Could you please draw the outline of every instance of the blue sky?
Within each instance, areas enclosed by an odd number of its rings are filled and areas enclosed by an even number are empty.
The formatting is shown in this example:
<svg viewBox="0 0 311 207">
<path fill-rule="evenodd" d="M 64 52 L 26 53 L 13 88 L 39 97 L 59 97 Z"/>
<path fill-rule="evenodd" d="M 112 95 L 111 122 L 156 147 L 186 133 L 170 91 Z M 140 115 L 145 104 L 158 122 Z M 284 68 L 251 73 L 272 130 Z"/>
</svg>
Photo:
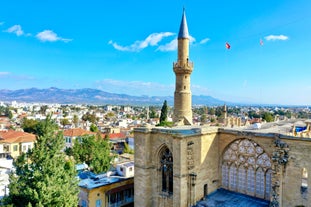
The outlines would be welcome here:
<svg viewBox="0 0 311 207">
<path fill-rule="evenodd" d="M 55 87 L 68 89 L 93 88 L 114 93 L 124 93 L 132 95 L 173 95 L 175 78 L 171 64 L 177 59 L 176 38 L 180 24 L 183 6 L 185 7 L 189 32 L 191 36 L 190 59 L 195 65 L 191 78 L 192 93 L 196 95 L 210 95 L 223 101 L 277 104 L 311 105 L 311 0 L 235 0 L 171 0 L 143 1 L 115 0 L 111 1 L 99 0 L 82 1 L 38 0 L 2 0 L 0 8 L 0 89 L 44 88 Z M 228 51 L 225 46 L 226 41 L 232 46 Z M 262 39 L 263 45 L 259 44 Z"/>
</svg>

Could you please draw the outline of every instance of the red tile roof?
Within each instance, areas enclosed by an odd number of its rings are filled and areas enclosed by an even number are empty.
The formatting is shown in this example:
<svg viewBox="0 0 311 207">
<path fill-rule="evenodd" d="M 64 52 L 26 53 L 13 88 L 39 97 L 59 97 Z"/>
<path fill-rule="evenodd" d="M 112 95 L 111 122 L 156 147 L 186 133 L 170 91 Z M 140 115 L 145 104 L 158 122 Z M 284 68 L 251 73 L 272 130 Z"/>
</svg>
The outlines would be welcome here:
<svg viewBox="0 0 311 207">
<path fill-rule="evenodd" d="M 74 137 L 86 135 L 94 135 L 97 133 L 89 131 L 79 128 L 73 128 L 75 129 L 70 129 L 64 130 L 64 131 L 63 135 L 66 136 L 70 137 Z"/>
<path fill-rule="evenodd" d="M 109 137 L 109 139 L 121 139 L 126 138 L 126 135 L 123 133 L 112 133 L 108 135 Z"/>
<path fill-rule="evenodd" d="M 11 131 L 0 131 L 0 142 L 3 143 L 19 143 L 30 142 L 34 142 L 36 139 L 36 135 L 30 133 L 17 131 L 9 130 Z"/>
</svg>

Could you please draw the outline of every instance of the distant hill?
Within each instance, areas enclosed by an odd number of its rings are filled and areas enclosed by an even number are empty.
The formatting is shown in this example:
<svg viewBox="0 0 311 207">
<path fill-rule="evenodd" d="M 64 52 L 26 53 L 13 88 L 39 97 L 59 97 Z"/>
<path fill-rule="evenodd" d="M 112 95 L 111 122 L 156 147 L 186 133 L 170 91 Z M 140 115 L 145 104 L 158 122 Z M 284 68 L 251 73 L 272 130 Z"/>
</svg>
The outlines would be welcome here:
<svg viewBox="0 0 311 207">
<path fill-rule="evenodd" d="M 13 90 L 0 89 L 0 101 L 6 102 L 9 101 L 26 102 L 30 103 L 34 102 L 47 103 L 74 104 L 92 104 L 103 105 L 107 104 L 130 105 L 162 105 L 165 99 L 169 103 L 167 104 L 173 105 L 174 100 L 173 96 L 132 96 L 125 94 L 119 94 L 111 93 L 95 89 L 86 88 L 82 89 L 61 89 L 53 87 L 46 89 L 31 88 L 27 89 Z M 219 100 L 214 98 L 210 96 L 199 96 L 193 95 L 192 99 L 193 105 L 223 105 L 226 101 Z"/>
</svg>

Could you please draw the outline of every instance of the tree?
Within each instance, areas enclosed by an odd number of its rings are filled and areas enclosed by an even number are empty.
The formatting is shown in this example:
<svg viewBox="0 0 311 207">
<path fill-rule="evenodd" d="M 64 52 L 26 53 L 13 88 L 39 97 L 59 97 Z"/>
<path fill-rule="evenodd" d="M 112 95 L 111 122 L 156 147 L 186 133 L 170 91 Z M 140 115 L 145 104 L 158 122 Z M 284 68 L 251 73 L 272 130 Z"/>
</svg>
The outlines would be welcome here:
<svg viewBox="0 0 311 207">
<path fill-rule="evenodd" d="M 90 126 L 90 131 L 93 132 L 98 132 L 98 127 L 94 124 L 92 123 Z"/>
<path fill-rule="evenodd" d="M 161 123 L 165 122 L 167 121 L 168 111 L 167 101 L 165 100 L 161 109 L 160 122 Z"/>
<path fill-rule="evenodd" d="M 46 114 L 46 112 L 48 108 L 48 106 L 46 105 L 44 105 L 40 107 L 39 113 L 42 114 Z"/>
<path fill-rule="evenodd" d="M 76 127 L 77 127 L 79 120 L 79 118 L 75 113 L 73 117 L 73 122 L 75 126 Z"/>
<path fill-rule="evenodd" d="M 84 121 L 88 121 L 92 123 L 95 123 L 97 120 L 96 116 L 94 115 L 96 114 L 91 114 L 88 112 L 82 116 L 82 120 Z"/>
<path fill-rule="evenodd" d="M 56 133 L 55 128 L 55 124 L 49 115 L 46 120 L 40 123 L 40 134 L 37 138 L 34 148 L 23 154 L 14 161 L 15 173 L 10 175 L 10 182 L 9 187 L 10 193 L 7 199 L 8 204 L 12 204 L 17 207 L 34 206 L 32 207 L 55 206 L 75 207 L 78 203 L 78 186 L 76 178 L 76 173 L 74 163 L 72 160 L 66 160 L 65 155 L 62 151 L 64 144 L 63 136 L 60 132 Z"/>
<path fill-rule="evenodd" d="M 69 125 L 70 123 L 68 119 L 66 118 L 62 119 L 61 118 L 60 122 L 63 127 L 66 125 Z"/>
<path fill-rule="evenodd" d="M 105 172 L 110 168 L 110 164 L 113 158 L 114 157 L 110 155 L 111 144 L 109 143 L 109 139 L 105 138 L 104 140 L 100 135 L 95 136 L 93 135 L 83 135 L 80 140 L 76 139 L 72 149 L 74 158 L 76 161 L 81 163 L 84 162 L 89 165 L 92 169 L 94 173 L 100 173 Z"/>
<path fill-rule="evenodd" d="M 128 143 L 124 142 L 124 148 L 123 153 L 134 154 L 134 150 L 129 147 Z"/>
<path fill-rule="evenodd" d="M 204 115 L 201 115 L 200 120 L 202 123 L 205 123 L 207 119 L 207 118 L 206 114 L 202 114 Z"/>
<path fill-rule="evenodd" d="M 24 132 L 33 133 L 35 134 L 36 132 L 36 127 L 38 123 L 38 121 L 33 119 L 31 119 L 23 118 L 21 125 L 21 126 L 24 131 Z"/>
<path fill-rule="evenodd" d="M 269 113 L 270 112 L 265 112 L 262 116 L 262 118 L 268 122 L 270 122 L 274 121 L 274 119 L 273 114 Z"/>
</svg>

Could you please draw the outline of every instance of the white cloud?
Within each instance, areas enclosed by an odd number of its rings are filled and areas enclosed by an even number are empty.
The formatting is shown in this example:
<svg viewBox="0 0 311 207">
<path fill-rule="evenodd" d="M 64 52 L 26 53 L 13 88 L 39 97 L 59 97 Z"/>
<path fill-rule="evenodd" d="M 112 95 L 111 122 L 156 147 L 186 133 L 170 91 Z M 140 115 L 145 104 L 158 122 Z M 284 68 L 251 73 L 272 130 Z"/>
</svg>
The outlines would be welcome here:
<svg viewBox="0 0 311 207">
<path fill-rule="evenodd" d="M 21 27 L 20 25 L 15 25 L 11 27 L 6 30 L 5 32 L 17 34 L 15 35 L 20 36 L 24 34 L 24 32 Z"/>
<path fill-rule="evenodd" d="M 157 49 L 157 50 L 162 51 L 173 51 L 177 49 L 177 39 L 175 39 L 170 42 L 164 45 L 159 46 Z"/>
<path fill-rule="evenodd" d="M 72 39 L 68 39 L 60 37 L 54 32 L 51 30 L 45 30 L 41 32 L 40 32 L 36 35 L 37 39 L 38 39 L 43 42 L 54 42 L 59 41 L 68 42 L 72 41 Z"/>
<path fill-rule="evenodd" d="M 154 82 L 131 81 L 116 80 L 110 79 L 105 79 L 103 80 L 97 81 L 98 88 L 105 91 L 115 93 L 122 93 L 136 95 L 141 95 L 145 94 L 150 96 L 161 95 L 169 95 L 173 94 L 174 86 L 173 84 L 169 85 L 166 85 Z"/>
<path fill-rule="evenodd" d="M 282 35 L 268 35 L 270 36 L 266 36 L 265 39 L 268 41 L 282 40 L 285 41 L 283 40 L 287 40 L 290 38 L 288 36 Z"/>
<path fill-rule="evenodd" d="M 208 42 L 209 41 L 211 40 L 209 38 L 205 38 L 203 39 L 198 43 L 200 44 L 204 44 Z"/>
<path fill-rule="evenodd" d="M 0 77 L 3 77 L 9 75 L 11 73 L 3 71 L 2 73 L 0 70 Z"/>
<path fill-rule="evenodd" d="M 174 35 L 174 33 L 168 32 L 163 32 L 159 33 L 153 33 L 148 36 L 145 40 L 137 41 L 136 41 L 132 44 L 128 46 L 122 46 L 117 43 L 111 40 L 107 43 L 110 44 L 116 49 L 121 51 L 125 51 L 136 52 L 140 51 L 145 48 L 149 46 L 154 46 L 158 45 L 159 42 L 162 41 L 163 38 L 168 37 Z"/>
</svg>

